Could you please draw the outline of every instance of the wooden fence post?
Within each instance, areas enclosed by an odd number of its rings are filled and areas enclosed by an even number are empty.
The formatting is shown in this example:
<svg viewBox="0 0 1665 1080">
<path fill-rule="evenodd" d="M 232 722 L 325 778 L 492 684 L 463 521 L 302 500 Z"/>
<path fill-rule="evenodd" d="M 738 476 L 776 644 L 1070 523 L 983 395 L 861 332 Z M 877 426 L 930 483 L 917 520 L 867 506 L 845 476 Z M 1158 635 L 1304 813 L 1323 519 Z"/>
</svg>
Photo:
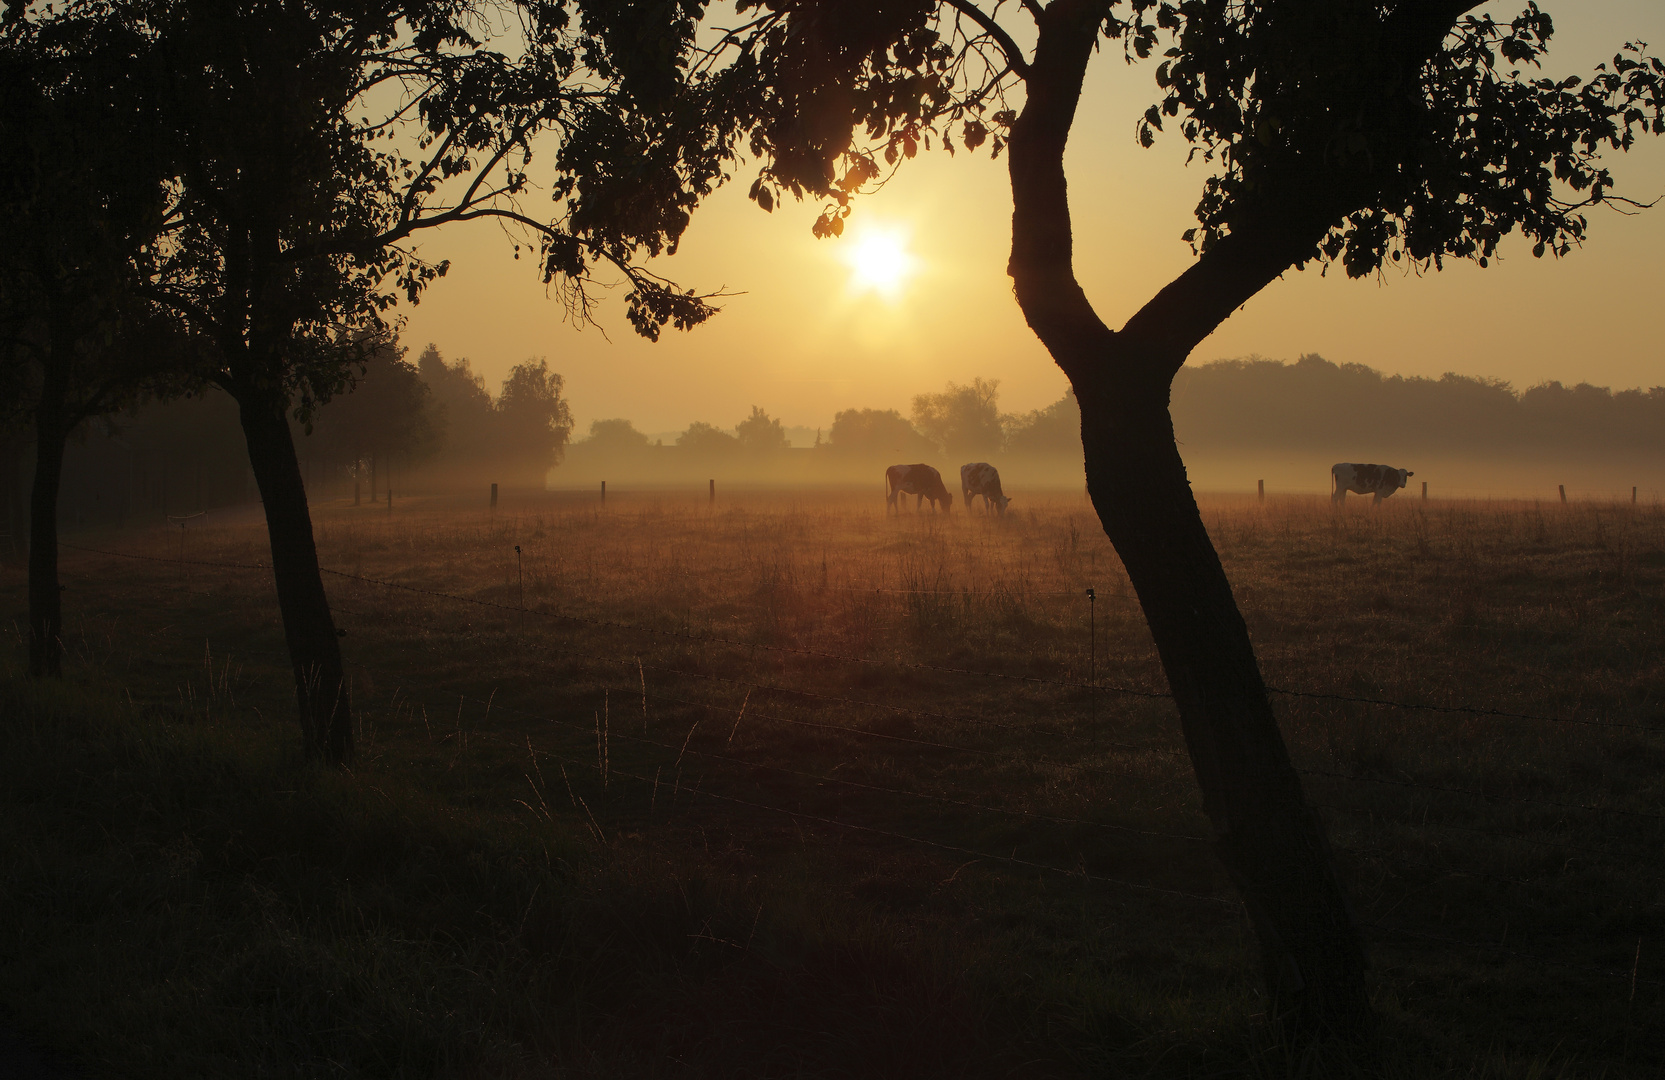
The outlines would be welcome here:
<svg viewBox="0 0 1665 1080">
<path fill-rule="evenodd" d="M 1264 480 L 1262 479 L 1258 481 L 1258 498 L 1259 502 L 1264 503 L 1265 499 L 1265 487 Z"/>
<path fill-rule="evenodd" d="M 494 481 L 490 486 L 490 507 L 495 509 L 498 503 L 498 484 Z"/>
<path fill-rule="evenodd" d="M 715 499 L 715 483 L 714 479 L 709 479 L 709 502 L 714 503 Z"/>
<path fill-rule="evenodd" d="M 1426 480 L 1421 483 L 1421 497 L 1422 501 L 1426 502 L 1428 497 L 1428 485 Z"/>
<path fill-rule="evenodd" d="M 606 481 L 602 480 L 600 483 L 600 500 L 604 505 L 606 498 Z"/>
<path fill-rule="evenodd" d="M 1563 485 L 1558 485 L 1559 494 L 1561 504 L 1566 504 L 1567 500 L 1564 483 Z"/>
<path fill-rule="evenodd" d="M 1632 496 L 1631 501 L 1632 505 L 1635 505 L 1637 501 L 1637 487 L 1633 485 L 1632 492 Z"/>
</svg>

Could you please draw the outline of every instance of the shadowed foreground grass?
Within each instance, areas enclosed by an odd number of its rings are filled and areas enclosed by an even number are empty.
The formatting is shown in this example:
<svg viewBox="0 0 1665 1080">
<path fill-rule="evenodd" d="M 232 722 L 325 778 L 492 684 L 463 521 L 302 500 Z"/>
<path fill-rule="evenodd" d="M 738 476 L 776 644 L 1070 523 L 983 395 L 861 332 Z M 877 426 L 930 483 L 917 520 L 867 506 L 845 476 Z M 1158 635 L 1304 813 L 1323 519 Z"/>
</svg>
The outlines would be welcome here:
<svg viewBox="0 0 1665 1080">
<path fill-rule="evenodd" d="M 982 998 L 940 944 L 773 883 L 767 890 L 669 861 L 605 857 L 557 822 L 465 812 L 414 790 L 392 769 L 337 773 L 300 763 L 286 728 L 216 723 L 152 708 L 140 712 L 104 693 L 24 685 L 7 672 L 0 756 L 0 999 L 24 1029 L 69 1053 L 96 1075 L 235 1076 L 687 1075 L 984 1075 L 1022 1070 L 1009 1036 L 1024 1033 L 1019 1001 Z"/>
<path fill-rule="evenodd" d="M 1080 500 L 1033 498 L 1003 519 L 883 515 L 872 497 L 754 496 L 717 505 L 627 495 L 602 508 L 548 499 L 487 514 L 435 505 L 393 513 L 316 508 L 323 563 L 359 577 L 326 578 L 353 674 L 360 758 L 346 775 L 302 765 L 270 585 L 258 522 L 72 537 L 160 562 L 66 551 L 68 678 L 41 688 L 5 676 L 0 748 L 0 1003 L 30 1032 L 118 1075 L 681 1076 L 1319 1076 L 1344 1072 L 1333 1062 L 1284 1062 L 1265 1026 L 1251 939 L 1212 854 L 1170 702 L 1120 566 Z M 1665 1012 L 1657 950 L 1665 780 L 1665 516 L 1656 508 L 1392 503 L 1376 508 L 1293 501 L 1204 505 L 1272 685 L 1331 697 L 1278 696 L 1279 715 L 1370 935 L 1387 1076 L 1659 1076 Z M 1399 709 L 1370 699 L 1487 706 L 1566 722 Z"/>
</svg>

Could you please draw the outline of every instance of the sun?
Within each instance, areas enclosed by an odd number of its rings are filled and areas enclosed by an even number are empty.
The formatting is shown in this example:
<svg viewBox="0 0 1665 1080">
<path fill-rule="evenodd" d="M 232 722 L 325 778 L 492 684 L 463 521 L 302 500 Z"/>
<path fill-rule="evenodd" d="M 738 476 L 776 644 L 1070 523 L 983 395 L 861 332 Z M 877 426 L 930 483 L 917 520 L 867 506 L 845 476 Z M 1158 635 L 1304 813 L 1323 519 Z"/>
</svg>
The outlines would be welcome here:
<svg viewBox="0 0 1665 1080">
<path fill-rule="evenodd" d="M 858 291 L 873 291 L 888 299 L 897 297 L 917 267 L 917 261 L 907 249 L 906 237 L 897 232 L 870 228 L 854 239 L 846 259 L 852 271 L 851 286 Z"/>
</svg>

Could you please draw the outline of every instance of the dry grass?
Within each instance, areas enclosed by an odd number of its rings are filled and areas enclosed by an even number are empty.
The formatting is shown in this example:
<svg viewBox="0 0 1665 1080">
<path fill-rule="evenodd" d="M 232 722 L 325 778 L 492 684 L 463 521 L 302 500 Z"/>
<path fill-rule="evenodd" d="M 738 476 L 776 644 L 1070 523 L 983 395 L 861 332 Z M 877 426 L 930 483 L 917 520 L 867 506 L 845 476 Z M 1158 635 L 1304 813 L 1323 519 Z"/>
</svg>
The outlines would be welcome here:
<svg viewBox="0 0 1665 1080">
<path fill-rule="evenodd" d="M 328 582 L 345 638 L 362 730 L 358 790 L 393 790 L 511 850 L 550 829 L 579 851 L 622 916 L 597 954 L 634 957 L 626 1005 L 598 990 L 601 1016 L 541 1037 L 484 1025 L 500 1043 L 580 1071 L 719 1075 L 1057 1073 L 1136 1068 L 1178 1076 L 1259 1069 L 1252 945 L 1234 907 L 1193 897 L 1230 896 L 1211 854 L 1170 703 L 1121 567 L 1080 497 L 1028 498 L 1004 518 L 885 514 L 873 494 L 744 494 L 719 501 L 614 493 L 605 507 L 570 496 L 509 497 L 494 514 L 431 502 L 386 509 L 319 507 L 315 520 L 324 565 L 409 590 L 341 576 Z M 1333 513 L 1326 500 L 1206 501 L 1204 509 L 1273 686 L 1310 693 L 1553 716 L 1574 723 L 1407 709 L 1324 697 L 1279 697 L 1287 736 L 1327 821 L 1373 944 L 1375 991 L 1405 1073 L 1651 1075 L 1665 1050 L 1665 966 L 1658 945 L 1665 804 L 1665 515 L 1658 507 L 1396 502 Z M 238 741 L 276 738 L 291 705 L 269 580 L 263 572 L 177 564 L 181 535 L 161 531 L 73 536 L 72 542 L 161 558 L 153 563 L 68 551 L 64 568 L 77 678 L 123 689 L 138 708 Z M 187 560 L 263 562 L 264 530 L 232 520 L 183 536 Z M 513 956 L 496 988 L 538 969 L 520 931 L 505 933 Z M 494 1061 L 486 1039 L 444 1044 L 446 1054 Z M 1089 665 L 1089 586 L 1095 587 L 1096 659 Z"/>
</svg>

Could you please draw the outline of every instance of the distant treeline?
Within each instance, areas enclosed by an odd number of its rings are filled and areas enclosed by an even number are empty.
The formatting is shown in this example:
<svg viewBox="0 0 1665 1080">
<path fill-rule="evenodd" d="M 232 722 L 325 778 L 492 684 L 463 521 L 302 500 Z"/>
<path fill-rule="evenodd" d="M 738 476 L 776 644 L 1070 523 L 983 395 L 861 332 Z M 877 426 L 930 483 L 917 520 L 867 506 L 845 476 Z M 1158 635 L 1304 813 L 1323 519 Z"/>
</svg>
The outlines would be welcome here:
<svg viewBox="0 0 1665 1080">
<path fill-rule="evenodd" d="M 1252 357 L 1186 367 L 1174 381 L 1171 405 L 1178 438 L 1196 479 L 1212 484 L 1223 463 L 1282 457 L 1299 475 L 1326 478 L 1329 461 L 1406 459 L 1425 469 L 1436 459 L 1590 462 L 1641 457 L 1665 463 L 1665 388 L 1613 392 L 1608 388 L 1547 382 L 1518 392 L 1506 381 L 1449 374 L 1436 379 L 1388 375 L 1358 364 L 1337 365 L 1313 354 L 1289 363 Z M 875 463 L 926 461 L 949 471 L 970 460 L 1005 461 L 1037 483 L 1077 482 L 1081 460 L 1079 408 L 1070 392 L 1046 408 L 1018 414 L 1000 412 L 998 381 L 977 379 L 915 396 L 909 416 L 893 409 L 853 408 L 840 411 L 812 447 L 788 447 L 781 423 L 757 407 L 733 430 L 698 421 L 674 439 L 653 443 L 624 418 L 597 420 L 571 450 L 569 480 L 586 482 L 598 477 L 681 480 L 713 473 L 753 480 L 850 480 L 868 476 Z"/>
<path fill-rule="evenodd" d="M 999 411 L 999 381 L 979 379 L 915 397 L 908 417 L 895 409 L 851 408 L 838 412 L 812 447 L 790 447 L 783 424 L 758 407 L 732 429 L 695 421 L 669 444 L 653 443 L 626 418 L 596 420 L 583 440 L 570 443 L 572 423 L 561 377 L 540 358 L 515 366 L 494 398 L 466 359 L 447 362 L 432 344 L 412 362 L 395 346 L 371 355 L 350 389 L 293 424 L 296 443 L 313 497 L 350 495 L 356 483 L 366 498 L 380 498 L 388 487 L 488 481 L 537 487 L 570 450 L 573 481 L 608 475 L 648 480 L 712 475 L 775 480 L 844 480 L 866 476 L 875 463 L 927 461 L 949 470 L 971 460 L 1031 462 L 1058 476 L 1080 467 L 1079 411 L 1071 393 L 1043 409 L 1015 415 Z M 1447 374 L 1437 379 L 1389 375 L 1359 364 L 1336 364 L 1310 353 L 1291 363 L 1252 357 L 1187 367 L 1173 380 L 1172 411 L 1182 450 L 1192 462 L 1271 454 L 1312 455 L 1314 460 L 1426 460 L 1431 456 L 1566 462 L 1621 458 L 1665 459 L 1665 386 L 1633 391 L 1549 382 L 1518 391 L 1502 380 Z M 66 460 L 63 514 L 71 521 L 120 519 L 132 514 L 186 514 L 255 497 L 235 405 L 218 390 L 117 415 L 74 440 Z M 10 537 L 20 536 L 30 441 L 22 431 L 0 432 L 0 493 Z"/>
<path fill-rule="evenodd" d="M 542 486 L 548 470 L 561 461 L 573 427 L 561 377 L 540 357 L 515 366 L 494 398 L 465 358 L 450 363 L 430 344 L 412 364 L 396 342 L 369 354 L 347 390 L 290 423 L 307 488 L 314 499 L 348 496 L 357 488 L 365 499 L 380 499 L 396 480 L 405 489 L 495 481 L 507 485 Z M 118 521 L 133 517 L 187 516 L 257 498 L 236 403 L 216 388 L 166 401 L 150 401 L 86 425 L 68 444 L 59 514 L 67 523 Z M 25 427 L 0 431 L 0 491 L 4 530 L 0 546 L 15 547 L 23 535 L 34 438 Z"/>
<path fill-rule="evenodd" d="M 1359 364 L 1336 364 L 1310 353 L 1291 363 L 1254 357 L 1183 368 L 1172 385 L 1172 412 L 1182 449 L 1270 451 L 1325 451 L 1344 461 L 1369 452 L 1455 455 L 1474 458 L 1514 455 L 1546 459 L 1665 454 L 1665 387 L 1616 391 L 1584 383 L 1547 382 L 1519 391 L 1503 380 L 1447 374 L 1437 379 L 1389 375 Z"/>
<path fill-rule="evenodd" d="M 811 448 L 790 448 L 782 423 L 754 404 L 749 417 L 730 431 L 696 420 L 667 447 L 662 440 L 653 443 L 626 418 L 594 420 L 586 438 L 571 445 L 574 463 L 607 461 L 622 463 L 676 459 L 698 459 L 709 462 L 755 463 L 793 451 L 811 451 L 829 458 L 871 459 L 892 462 L 947 456 L 967 460 L 1007 453 L 1080 456 L 1079 413 L 1070 394 L 1048 408 L 1018 415 L 1000 413 L 998 406 L 998 380 L 976 379 L 967 385 L 948 384 L 944 392 L 919 394 L 914 398 L 911 419 L 892 409 L 853 408 L 840 411 Z"/>
</svg>

